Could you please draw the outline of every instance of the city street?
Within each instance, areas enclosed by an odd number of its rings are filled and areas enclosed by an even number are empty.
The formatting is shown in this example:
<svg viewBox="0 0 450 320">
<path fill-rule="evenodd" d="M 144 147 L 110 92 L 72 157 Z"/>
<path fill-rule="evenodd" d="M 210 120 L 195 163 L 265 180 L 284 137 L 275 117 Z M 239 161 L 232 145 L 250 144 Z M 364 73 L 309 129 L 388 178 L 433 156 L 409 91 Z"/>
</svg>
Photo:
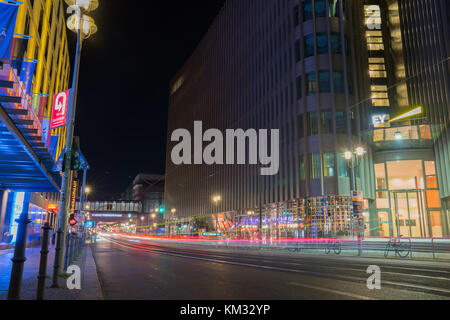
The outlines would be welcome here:
<svg viewBox="0 0 450 320">
<path fill-rule="evenodd" d="M 384 299 L 431 299 L 435 300 L 450 299 L 450 269 L 448 263 L 441 262 L 408 261 L 379 259 L 318 256 L 289 253 L 260 252 L 256 250 L 234 250 L 163 243 L 147 240 L 130 239 L 125 237 L 104 235 L 99 240 L 93 251 L 105 299 L 150 299 L 163 300 L 167 299 L 188 300 L 261 300 L 296 299 L 300 300 L 317 299 L 352 299 L 361 300 Z M 369 265 L 378 265 L 381 269 L 381 290 L 368 290 L 366 283 L 369 276 L 366 272 Z"/>
</svg>

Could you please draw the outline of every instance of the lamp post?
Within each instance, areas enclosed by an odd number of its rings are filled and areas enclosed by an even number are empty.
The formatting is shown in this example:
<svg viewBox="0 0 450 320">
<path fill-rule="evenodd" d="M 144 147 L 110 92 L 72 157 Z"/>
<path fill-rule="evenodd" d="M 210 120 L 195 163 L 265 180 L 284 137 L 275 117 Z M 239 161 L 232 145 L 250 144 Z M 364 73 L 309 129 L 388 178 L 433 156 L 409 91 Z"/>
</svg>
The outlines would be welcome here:
<svg viewBox="0 0 450 320">
<path fill-rule="evenodd" d="M 95 10 L 98 6 L 98 0 L 64 0 L 69 6 L 67 10 L 68 13 L 74 13 L 67 21 L 67 28 L 77 34 L 77 45 L 72 83 L 71 106 L 71 110 L 67 125 L 67 131 L 65 151 L 65 166 L 63 169 L 63 173 L 61 190 L 60 211 L 58 218 L 57 234 L 57 238 L 55 250 L 54 266 L 52 284 L 51 288 L 58 288 L 58 277 L 63 261 L 63 251 L 67 224 L 68 194 L 70 181 L 71 167 L 71 156 L 76 112 L 80 63 L 83 39 L 86 39 L 98 31 L 93 19 L 83 13 Z"/>
<path fill-rule="evenodd" d="M 356 169 L 360 166 L 363 158 L 367 152 L 365 148 L 360 146 L 353 151 L 346 151 L 344 154 L 344 158 L 348 161 L 348 165 L 351 171 L 351 181 L 352 199 L 353 197 L 353 190 L 357 194 L 359 194 L 358 190 Z M 355 211 L 355 202 L 354 204 L 353 213 L 353 217 L 356 218 L 357 222 L 358 229 L 364 225 L 362 220 L 363 218 L 360 213 Z M 362 239 L 364 231 L 358 230 L 358 255 L 362 257 Z M 356 225 L 355 222 L 352 228 L 355 228 Z"/>
<path fill-rule="evenodd" d="M 221 195 L 214 195 L 212 199 L 213 199 L 213 201 L 216 206 L 217 207 L 222 200 L 222 199 Z M 218 233 L 219 230 L 219 225 L 218 212 L 216 215 L 216 231 L 218 235 L 219 231 Z"/>
</svg>

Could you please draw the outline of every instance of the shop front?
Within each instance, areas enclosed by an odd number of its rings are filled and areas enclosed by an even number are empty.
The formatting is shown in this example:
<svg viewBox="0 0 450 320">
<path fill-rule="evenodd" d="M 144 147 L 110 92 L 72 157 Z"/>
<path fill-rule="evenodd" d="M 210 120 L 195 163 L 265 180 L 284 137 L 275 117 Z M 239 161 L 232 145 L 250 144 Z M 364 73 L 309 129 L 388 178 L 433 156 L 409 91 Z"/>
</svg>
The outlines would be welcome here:
<svg viewBox="0 0 450 320">
<path fill-rule="evenodd" d="M 375 163 L 376 195 L 376 209 L 379 225 L 379 236 L 386 237 L 406 237 L 421 238 L 444 237 L 447 229 L 446 214 L 442 208 L 436 172 L 436 167 L 432 151 L 423 151 L 409 152 L 404 150 L 400 152 L 390 152 L 379 155 Z M 420 160 L 410 160 L 415 157 Z"/>
</svg>

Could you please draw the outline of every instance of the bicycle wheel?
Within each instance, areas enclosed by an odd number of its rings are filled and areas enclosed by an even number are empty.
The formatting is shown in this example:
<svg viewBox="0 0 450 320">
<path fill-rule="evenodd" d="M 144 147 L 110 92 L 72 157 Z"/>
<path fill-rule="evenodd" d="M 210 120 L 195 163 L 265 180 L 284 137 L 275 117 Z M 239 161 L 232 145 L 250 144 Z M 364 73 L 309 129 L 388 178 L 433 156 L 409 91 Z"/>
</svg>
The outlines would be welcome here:
<svg viewBox="0 0 450 320">
<path fill-rule="evenodd" d="M 397 246 L 396 251 L 397 255 L 402 258 L 405 258 L 409 256 L 411 251 L 411 249 L 408 244 L 404 243 L 399 243 Z"/>
<path fill-rule="evenodd" d="M 327 246 L 325 249 L 325 251 L 327 255 L 330 254 L 331 250 L 330 246 Z"/>
<path fill-rule="evenodd" d="M 334 247 L 334 251 L 336 255 L 340 255 L 342 251 L 342 247 L 340 243 L 336 243 Z"/>
<path fill-rule="evenodd" d="M 386 246 L 384 254 L 384 257 L 387 258 L 389 254 L 391 246 L 391 242 L 389 242 Z"/>
</svg>

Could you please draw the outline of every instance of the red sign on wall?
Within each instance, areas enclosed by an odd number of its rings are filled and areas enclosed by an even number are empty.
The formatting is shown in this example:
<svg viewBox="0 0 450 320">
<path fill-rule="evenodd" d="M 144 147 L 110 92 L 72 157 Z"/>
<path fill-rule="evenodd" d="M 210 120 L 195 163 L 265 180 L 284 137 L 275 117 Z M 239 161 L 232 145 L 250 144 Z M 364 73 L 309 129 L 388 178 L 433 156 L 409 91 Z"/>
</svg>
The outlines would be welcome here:
<svg viewBox="0 0 450 320">
<path fill-rule="evenodd" d="M 69 98 L 69 90 L 68 90 L 66 91 L 65 91 L 55 95 L 54 97 L 52 109 L 52 116 L 51 121 L 50 128 L 53 129 L 65 126 L 67 117 Z"/>
</svg>

